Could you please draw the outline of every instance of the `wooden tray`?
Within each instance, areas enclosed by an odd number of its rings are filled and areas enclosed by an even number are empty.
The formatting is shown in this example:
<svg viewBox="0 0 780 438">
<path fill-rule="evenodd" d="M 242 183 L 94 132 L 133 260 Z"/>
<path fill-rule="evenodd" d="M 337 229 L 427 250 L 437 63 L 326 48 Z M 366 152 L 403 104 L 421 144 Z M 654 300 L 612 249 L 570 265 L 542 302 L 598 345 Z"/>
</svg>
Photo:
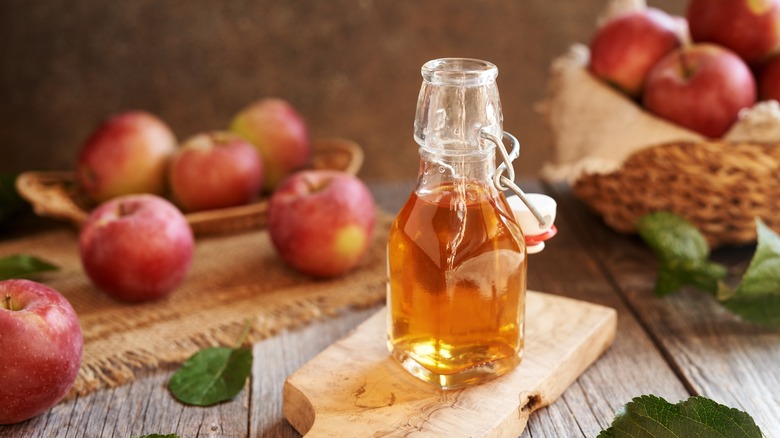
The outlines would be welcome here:
<svg viewBox="0 0 780 438">
<path fill-rule="evenodd" d="M 617 313 L 611 308 L 562 297 L 529 291 L 527 297 L 526 355 L 519 367 L 508 374 L 487 383 L 461 390 L 441 391 L 411 376 L 389 357 L 386 347 L 386 308 L 371 317 L 344 339 L 330 346 L 287 379 L 283 393 L 283 414 L 301 434 L 319 437 L 374 436 L 391 437 L 420 436 L 516 437 L 521 434 L 532 412 L 553 402 L 611 345 L 616 333 Z"/>
<path fill-rule="evenodd" d="M 31 171 L 20 174 L 16 181 L 17 190 L 22 197 L 31 203 L 36 214 L 43 216 L 66 220 L 78 227 L 88 216 L 92 206 L 86 196 L 78 190 L 73 172 L 53 171 Z M 268 204 L 266 197 L 246 205 L 221 209 L 202 211 L 184 214 L 196 235 L 231 232 L 264 227 L 266 223 Z M 363 163 L 363 152 L 359 145 L 349 140 L 336 138 L 318 140 L 313 143 L 312 169 L 334 169 L 356 175 Z"/>
</svg>

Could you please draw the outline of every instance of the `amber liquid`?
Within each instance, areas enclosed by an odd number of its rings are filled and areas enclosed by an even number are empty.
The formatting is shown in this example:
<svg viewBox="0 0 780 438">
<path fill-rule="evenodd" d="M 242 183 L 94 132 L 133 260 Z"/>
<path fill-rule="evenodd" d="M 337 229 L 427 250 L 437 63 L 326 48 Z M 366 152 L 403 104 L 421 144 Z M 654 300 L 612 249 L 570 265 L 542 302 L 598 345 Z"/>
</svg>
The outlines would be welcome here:
<svg viewBox="0 0 780 438">
<path fill-rule="evenodd" d="M 389 235 L 388 250 L 389 289 L 388 294 L 389 323 L 388 346 L 393 357 L 414 375 L 444 389 L 455 388 L 480 382 L 501 375 L 515 367 L 521 361 L 524 335 L 524 305 L 526 278 L 526 260 L 522 235 L 504 198 L 496 194 L 494 189 L 475 184 L 453 190 L 454 186 L 448 183 L 428 192 L 412 194 L 394 222 Z"/>
</svg>

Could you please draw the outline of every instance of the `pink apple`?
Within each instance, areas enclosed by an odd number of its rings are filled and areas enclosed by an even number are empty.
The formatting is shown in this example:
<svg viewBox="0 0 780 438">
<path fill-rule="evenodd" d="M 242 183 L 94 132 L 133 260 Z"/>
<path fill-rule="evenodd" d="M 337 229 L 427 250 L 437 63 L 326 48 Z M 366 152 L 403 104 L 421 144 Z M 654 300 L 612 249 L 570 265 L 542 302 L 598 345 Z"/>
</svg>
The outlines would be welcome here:
<svg viewBox="0 0 780 438">
<path fill-rule="evenodd" d="M 135 193 L 149 193 L 163 195 L 165 191 L 167 161 L 176 148 L 176 140 L 171 130 L 162 120 L 151 114 L 140 111 L 129 111 L 112 117 L 102 122 L 81 148 L 76 165 L 76 176 L 81 189 L 95 202 L 101 202 L 117 196 Z"/>
<path fill-rule="evenodd" d="M 780 0 L 690 0 L 686 14 L 689 24 L 691 36 L 694 42 L 708 42 L 718 44 L 729 48 L 751 65 L 758 65 L 772 54 L 780 50 Z"/>
<path fill-rule="evenodd" d="M 763 100 L 768 100 L 772 99 L 780 101 L 780 55 L 776 55 L 764 64 L 761 68 L 758 78 L 759 99 Z"/>
<path fill-rule="evenodd" d="M 258 195 L 262 184 L 263 168 L 259 153 L 249 142 L 235 134 L 228 132 L 210 132 L 197 135 L 187 140 L 172 158 L 168 172 L 170 189 L 177 204 L 186 211 L 196 211 L 229 207 L 247 204 Z"/>
<path fill-rule="evenodd" d="M 737 119 L 740 110 L 753 105 L 756 100 L 756 82 L 749 67 L 735 54 L 729 50 L 713 44 L 694 44 L 679 49 L 663 58 L 650 72 L 648 76 L 643 97 L 643 103 L 647 110 L 661 117 L 712 138 L 721 137 Z"/>
<path fill-rule="evenodd" d="M 82 264 L 88 276 L 97 287 L 116 299 L 131 302 L 145 301 L 162 297 L 170 293 L 183 281 L 190 267 L 194 248 L 194 239 L 192 231 L 183 214 L 170 202 L 155 195 L 142 194 L 122 196 L 103 203 L 94 210 L 82 226 L 79 237 L 79 248 Z"/>
<path fill-rule="evenodd" d="M 264 166 L 265 175 L 263 187 L 269 191 L 276 187 L 283 179 L 292 172 L 303 168 L 311 161 L 311 145 L 308 130 L 304 120 L 289 103 L 281 99 L 273 98 L 268 98 L 254 102 L 240 111 L 233 120 L 230 126 L 230 130 L 249 140 L 259 150 Z"/>
<path fill-rule="evenodd" d="M 276 189 L 269 202 L 268 229 L 273 245 L 284 260 L 292 267 L 303 273 L 318 277 L 331 277 L 347 272 L 358 264 L 369 247 L 375 224 L 375 205 L 372 195 L 361 180 L 347 173 L 329 170 L 306 170 L 292 174 Z"/>
<path fill-rule="evenodd" d="M 614 18 L 597 30 L 590 44 L 590 54 L 589 69 L 593 74 L 616 87 L 632 97 L 639 97 L 647 74 L 654 64 L 665 55 L 681 45 L 680 24 L 681 17 L 673 17 L 655 7 L 623 14 Z"/>
<path fill-rule="evenodd" d="M 38 415 L 52 407 L 64 397 L 75 381 L 81 364 L 83 340 L 81 329 L 77 315 L 68 300 L 57 291 L 40 283 L 28 280 L 6 280 L 0 282 L 0 424 L 18 423 Z"/>
</svg>

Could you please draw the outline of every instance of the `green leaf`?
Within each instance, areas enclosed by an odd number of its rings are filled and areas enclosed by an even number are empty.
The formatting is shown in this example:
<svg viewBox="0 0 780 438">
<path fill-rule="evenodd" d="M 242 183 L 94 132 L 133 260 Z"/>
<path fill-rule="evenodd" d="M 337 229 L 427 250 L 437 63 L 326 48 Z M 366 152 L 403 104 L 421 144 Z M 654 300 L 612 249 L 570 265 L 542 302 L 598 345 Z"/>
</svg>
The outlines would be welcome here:
<svg viewBox="0 0 780 438">
<path fill-rule="evenodd" d="M 639 234 L 656 254 L 660 262 L 668 262 L 680 259 L 699 260 L 706 259 L 710 253 L 706 240 L 696 227 L 681 217 L 673 213 L 662 211 L 647 214 L 640 218 L 637 223 Z"/>
<path fill-rule="evenodd" d="M 693 225 L 681 217 L 669 212 L 654 212 L 640 218 L 637 223 L 638 232 L 640 236 L 655 254 L 659 262 L 659 275 L 656 283 L 655 292 L 659 295 L 666 295 L 674 292 L 687 285 L 693 286 L 705 291 L 715 294 L 723 287 L 722 282 L 727 274 L 726 268 L 719 264 L 709 261 L 709 248 L 705 238 Z"/>
<path fill-rule="evenodd" d="M 234 348 L 220 347 L 213 347 L 204 349 L 191 356 L 169 380 L 169 389 L 178 400 L 184 403 L 201 406 L 210 406 L 231 399 L 243 389 L 247 378 L 251 374 L 252 362 L 253 358 L 251 349 L 247 347 Z"/>
<path fill-rule="evenodd" d="M 722 280 L 727 276 L 727 271 L 725 267 L 716 263 L 705 260 L 677 260 L 660 266 L 659 271 L 659 276 L 657 280 L 655 290 L 656 294 L 663 296 L 676 292 L 684 286 L 689 285 L 714 294 L 718 292 L 719 288 L 723 287 Z"/>
<path fill-rule="evenodd" d="M 0 258 L 0 280 L 15 278 L 25 278 L 33 274 L 49 271 L 58 270 L 57 266 L 34 256 L 26 254 L 16 254 Z"/>
<path fill-rule="evenodd" d="M 646 437 L 661 438 L 704 437 L 743 438 L 762 438 L 761 431 L 750 416 L 746 413 L 717 403 L 707 398 L 695 396 L 673 405 L 662 398 L 652 395 L 644 395 L 634 399 L 619 410 L 610 427 L 599 434 L 598 438 Z"/>
<path fill-rule="evenodd" d="M 16 174 L 0 173 L 0 223 L 22 209 L 26 204 L 22 198 L 19 195 L 15 187 Z"/>
<path fill-rule="evenodd" d="M 722 298 L 721 303 L 729 310 L 747 320 L 768 325 L 780 325 L 780 237 L 757 217 L 756 221 L 758 241 L 756 251 L 751 262 L 740 283 L 733 294 Z"/>
</svg>

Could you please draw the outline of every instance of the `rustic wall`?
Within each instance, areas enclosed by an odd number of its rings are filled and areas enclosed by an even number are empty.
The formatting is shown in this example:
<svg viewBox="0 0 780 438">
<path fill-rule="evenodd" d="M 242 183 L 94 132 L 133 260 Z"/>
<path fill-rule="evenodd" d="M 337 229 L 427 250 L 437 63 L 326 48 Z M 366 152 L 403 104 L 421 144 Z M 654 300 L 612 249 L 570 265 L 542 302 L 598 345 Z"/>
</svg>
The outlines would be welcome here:
<svg viewBox="0 0 780 438">
<path fill-rule="evenodd" d="M 506 129 L 519 137 L 523 146 L 519 170 L 522 176 L 532 176 L 550 154 L 549 132 L 533 106 L 544 98 L 548 64 L 574 42 L 587 42 L 606 0 L 495 0 L 491 1 L 293 0 L 209 0 L 49 1 L 0 0 L 0 67 L 0 172 L 31 169 L 70 169 L 81 142 L 104 116 L 134 107 L 154 112 L 169 122 L 180 139 L 202 130 L 224 127 L 236 111 L 251 100 L 266 96 L 280 96 L 292 102 L 306 118 L 315 137 L 344 136 L 360 142 L 368 153 L 361 176 L 368 180 L 412 178 L 417 171 L 417 152 L 411 136 L 414 107 L 421 80 L 419 69 L 426 60 L 448 56 L 477 57 L 497 63 Z M 675 13 L 683 7 L 671 0 L 653 2 Z"/>
</svg>

